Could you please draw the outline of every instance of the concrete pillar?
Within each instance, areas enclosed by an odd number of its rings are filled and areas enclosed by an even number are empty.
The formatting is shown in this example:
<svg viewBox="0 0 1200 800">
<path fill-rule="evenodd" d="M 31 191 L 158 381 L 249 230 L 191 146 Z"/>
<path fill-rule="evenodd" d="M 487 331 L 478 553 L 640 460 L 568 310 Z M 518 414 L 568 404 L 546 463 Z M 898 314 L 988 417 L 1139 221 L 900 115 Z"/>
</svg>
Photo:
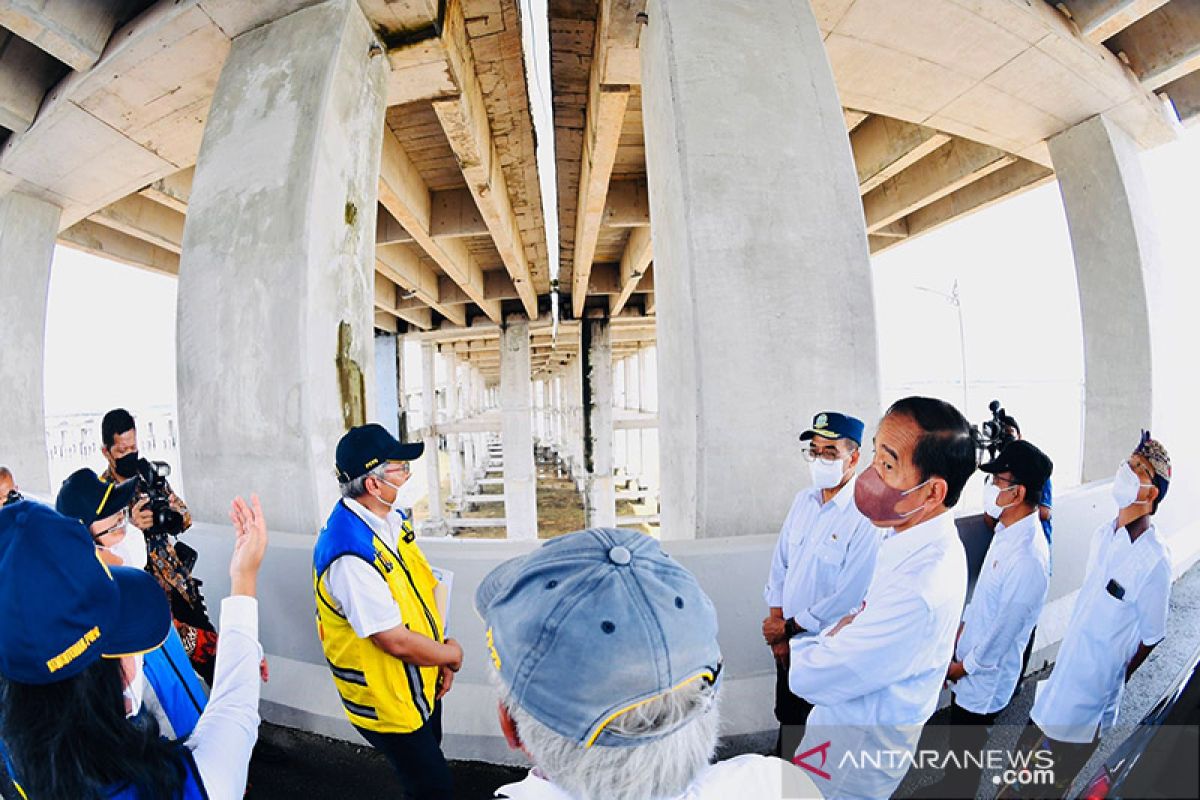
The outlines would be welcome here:
<svg viewBox="0 0 1200 800">
<path fill-rule="evenodd" d="M 643 481 L 653 500 L 657 503 L 659 499 L 661 469 L 659 455 L 659 435 L 657 427 L 645 429 L 642 433 L 643 455 Z M 657 389 L 657 350 L 655 346 L 642 351 L 639 365 L 641 394 L 640 401 L 640 408 L 644 413 L 658 414 Z"/>
<path fill-rule="evenodd" d="M 1151 428 L 1153 375 L 1149 284 L 1162 269 L 1153 236 L 1153 216 L 1136 146 L 1123 131 L 1103 116 L 1094 116 L 1048 141 L 1064 205 L 1075 261 L 1083 330 L 1085 370 L 1085 396 L 1082 471 L 1083 482 L 1111 477 L 1118 462 L 1129 454 L 1142 428 Z"/>
<path fill-rule="evenodd" d="M 586 471 L 585 498 L 585 519 L 588 527 L 616 527 L 613 448 L 613 371 L 611 337 L 611 328 L 608 319 L 586 319 L 581 324 L 580 352 L 583 365 L 583 446 Z"/>
<path fill-rule="evenodd" d="M 46 315 L 51 266 L 61 213 L 59 207 L 27 195 L 13 192 L 0 197 L 0 341 L 3 351 L 0 361 L 0 446 L 0 463 L 11 468 L 16 483 L 22 490 L 49 495 L 51 490 L 45 430 L 43 377 Z"/>
<path fill-rule="evenodd" d="M 384 426 L 391 434 L 399 439 L 403 435 L 400 428 L 400 405 L 398 365 L 398 338 L 396 334 L 377 331 L 374 338 L 375 356 L 375 372 L 376 410 L 374 419 Z"/>
<path fill-rule="evenodd" d="M 374 401 L 372 376 L 374 230 L 387 62 L 369 54 L 376 35 L 355 1 L 333 0 L 299 11 L 235 37 L 211 102 L 189 202 L 178 286 L 178 398 L 182 457 L 190 507 L 199 520 L 225 521 L 232 497 L 258 491 L 275 529 L 316 534 L 339 494 L 332 475 L 336 442 L 347 428 L 366 421 Z"/>
<path fill-rule="evenodd" d="M 625 406 L 627 410 L 637 412 L 640 408 L 640 370 L 641 350 L 624 359 L 623 363 L 625 386 Z M 626 429 L 626 444 L 627 472 L 641 484 L 641 477 L 644 472 L 641 428 Z"/>
<path fill-rule="evenodd" d="M 422 532 L 432 535 L 442 535 L 447 533 L 444 518 L 444 509 L 440 476 L 439 437 L 436 431 L 438 420 L 436 370 L 436 345 L 431 342 L 422 342 L 423 391 L 423 429 L 424 453 L 422 457 L 425 467 L 429 516 L 422 526 Z"/>
<path fill-rule="evenodd" d="M 684 538 L 777 532 L 800 481 L 807 475 L 796 439 L 816 409 L 835 407 L 870 420 L 879 416 L 880 399 L 870 264 L 855 168 L 821 34 L 808 2 L 764 0 L 750 4 L 713 0 L 649 0 L 648 25 L 642 35 L 642 96 L 655 263 L 662 449 L 672 455 L 663 472 L 663 538 Z"/>
<path fill-rule="evenodd" d="M 509 539 L 537 539 L 536 468 L 533 450 L 532 426 L 530 341 L 528 321 L 506 323 L 502 330 L 500 344 L 500 400 L 502 419 L 502 443 L 504 466 L 505 517 L 507 521 L 507 534 Z"/>
<path fill-rule="evenodd" d="M 452 351 L 446 354 L 447 380 L 447 421 L 452 424 L 461 422 L 460 403 L 460 387 L 459 382 L 462 375 L 457 357 Z M 450 456 L 451 497 L 460 499 L 464 492 L 464 460 L 460 434 L 450 432 L 446 437 L 447 450 Z"/>
</svg>

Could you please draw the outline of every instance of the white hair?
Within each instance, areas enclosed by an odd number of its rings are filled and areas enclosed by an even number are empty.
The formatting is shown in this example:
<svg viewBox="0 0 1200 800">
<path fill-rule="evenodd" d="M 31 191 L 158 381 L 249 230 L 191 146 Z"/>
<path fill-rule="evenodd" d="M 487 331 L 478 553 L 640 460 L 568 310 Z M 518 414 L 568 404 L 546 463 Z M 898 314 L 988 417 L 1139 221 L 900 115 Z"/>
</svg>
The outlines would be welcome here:
<svg viewBox="0 0 1200 800">
<path fill-rule="evenodd" d="M 365 482 L 367 478 L 372 477 L 378 480 L 385 480 L 385 472 L 389 462 L 383 462 L 366 473 L 352 480 L 338 484 L 342 498 L 357 499 L 368 493 L 366 489 Z"/>
<path fill-rule="evenodd" d="M 502 704 L 515 724 L 522 744 L 541 773 L 557 787 L 578 800 L 591 800 L 672 798 L 681 795 L 713 758 L 718 738 L 719 711 L 716 688 L 704 680 L 697 680 L 673 692 L 660 696 L 617 717 L 605 729 L 626 736 L 648 736 L 665 729 L 672 732 L 641 745 L 615 747 L 596 745 L 588 748 L 549 729 L 517 704 L 495 671 L 491 671 Z"/>
</svg>

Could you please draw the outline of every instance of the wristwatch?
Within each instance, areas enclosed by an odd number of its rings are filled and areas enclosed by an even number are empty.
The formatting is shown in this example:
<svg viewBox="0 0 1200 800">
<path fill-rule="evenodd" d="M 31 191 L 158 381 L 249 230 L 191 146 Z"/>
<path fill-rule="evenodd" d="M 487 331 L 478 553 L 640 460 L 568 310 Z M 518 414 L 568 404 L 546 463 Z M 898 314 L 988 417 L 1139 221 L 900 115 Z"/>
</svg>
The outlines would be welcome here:
<svg viewBox="0 0 1200 800">
<path fill-rule="evenodd" d="M 794 618 L 788 618 L 785 623 L 784 631 L 787 638 L 792 638 L 806 631 L 798 624 Z"/>
</svg>

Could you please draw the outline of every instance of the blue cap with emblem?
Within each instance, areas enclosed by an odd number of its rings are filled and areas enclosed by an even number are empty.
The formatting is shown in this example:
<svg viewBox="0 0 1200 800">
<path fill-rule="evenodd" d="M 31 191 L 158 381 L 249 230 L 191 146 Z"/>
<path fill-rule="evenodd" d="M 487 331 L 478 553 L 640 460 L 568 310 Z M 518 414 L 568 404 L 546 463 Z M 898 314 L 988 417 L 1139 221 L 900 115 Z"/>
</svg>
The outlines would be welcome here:
<svg viewBox="0 0 1200 800">
<path fill-rule="evenodd" d="M 38 503 L 18 503 L 0 510 L 0 654 L 0 676 L 25 684 L 49 684 L 76 676 L 102 657 L 113 658 L 145 652 L 163 644 L 172 622 L 166 597 L 154 577 L 139 569 L 107 566 L 100 559 L 91 537 L 82 524 Z"/>
<path fill-rule="evenodd" d="M 339 440 L 335 453 L 336 474 L 340 483 L 347 483 L 366 474 L 382 463 L 390 461 L 409 461 L 417 459 L 423 454 L 424 444 L 420 442 L 412 443 L 401 443 L 382 426 L 375 422 L 352 428 Z"/>
<path fill-rule="evenodd" d="M 715 608 L 692 574 L 664 553 L 656 540 L 635 531 L 616 529 L 589 529 L 550 540 L 530 554 L 504 562 L 485 577 L 476 592 L 475 607 L 485 622 L 491 661 L 515 703 L 548 728 L 584 746 L 636 746 L 671 733 L 663 730 L 654 737 L 631 737 L 612 730 L 608 725 L 623 713 L 649 700 L 703 680 L 715 686 L 722 671 Z"/>
<path fill-rule="evenodd" d="M 857 418 L 836 412 L 822 412 L 814 416 L 811 428 L 800 435 L 800 441 L 807 441 L 815 437 L 833 440 L 841 438 L 852 439 L 856 444 L 861 445 L 865 424 Z"/>
</svg>

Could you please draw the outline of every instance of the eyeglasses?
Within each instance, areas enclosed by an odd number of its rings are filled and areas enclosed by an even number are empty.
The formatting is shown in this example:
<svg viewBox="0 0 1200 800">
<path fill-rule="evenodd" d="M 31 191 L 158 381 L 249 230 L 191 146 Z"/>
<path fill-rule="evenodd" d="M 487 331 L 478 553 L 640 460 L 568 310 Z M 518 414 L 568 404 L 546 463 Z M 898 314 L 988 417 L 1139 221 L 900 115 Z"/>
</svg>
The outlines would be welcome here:
<svg viewBox="0 0 1200 800">
<path fill-rule="evenodd" d="M 409 462 L 391 462 L 385 472 L 397 471 L 403 474 L 410 474 L 411 470 Z"/>
<path fill-rule="evenodd" d="M 93 538 L 98 541 L 103 537 L 110 534 L 124 529 L 129 520 L 128 510 L 123 510 L 120 518 L 116 524 L 106 530 L 93 534 Z"/>
<path fill-rule="evenodd" d="M 988 475 L 985 479 L 985 484 L 998 486 L 1002 491 L 1013 487 L 1017 485 L 1017 482 L 997 475 Z M 1002 481 L 1003 485 L 998 484 L 997 480 Z"/>
<path fill-rule="evenodd" d="M 801 452 L 806 461 L 813 462 L 820 460 L 826 462 L 832 462 L 841 460 L 842 456 L 835 448 L 823 448 L 819 450 L 814 448 L 807 448 Z"/>
</svg>

